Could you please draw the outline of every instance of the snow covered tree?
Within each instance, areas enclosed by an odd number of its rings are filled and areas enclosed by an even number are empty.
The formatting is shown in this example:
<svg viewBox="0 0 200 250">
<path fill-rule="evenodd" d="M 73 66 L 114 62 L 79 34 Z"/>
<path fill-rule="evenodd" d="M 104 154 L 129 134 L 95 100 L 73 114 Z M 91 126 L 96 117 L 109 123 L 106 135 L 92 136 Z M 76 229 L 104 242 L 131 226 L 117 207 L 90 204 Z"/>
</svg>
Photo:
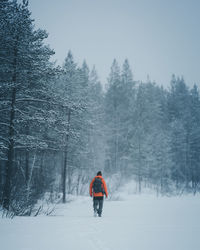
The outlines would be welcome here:
<svg viewBox="0 0 200 250">
<path fill-rule="evenodd" d="M 190 99 L 191 97 L 190 104 L 190 113 L 191 117 L 190 120 L 190 124 L 191 124 L 189 137 L 190 137 L 188 144 L 189 144 L 189 165 L 188 163 L 189 171 L 189 182 L 191 182 L 193 191 L 195 194 L 198 190 L 198 186 L 200 182 L 200 131 L 200 102 L 198 89 L 196 85 L 195 84 L 190 92 Z"/>
<path fill-rule="evenodd" d="M 33 126 L 33 122 L 37 127 L 41 120 L 45 123 L 43 116 L 44 110 L 42 106 L 47 102 L 47 97 L 44 91 L 46 88 L 46 81 L 52 73 L 52 68 L 49 62 L 49 58 L 54 52 L 42 43 L 47 36 L 47 32 L 40 30 L 34 30 L 33 23 L 30 17 L 30 13 L 28 9 L 28 0 L 19 5 L 16 1 L 4 1 L 1 5 L 1 18 L 3 18 L 1 25 L 1 44 L 0 53 L 1 60 L 0 67 L 1 83 L 0 81 L 1 91 L 1 101 L 0 103 L 2 111 L 1 120 L 2 125 L 1 134 L 4 139 L 3 150 L 5 162 L 5 175 L 3 195 L 3 204 L 4 208 L 9 209 L 11 204 L 11 196 L 14 189 L 14 183 L 13 179 L 19 166 L 18 155 L 21 150 L 26 151 L 26 169 L 20 168 L 24 176 L 27 188 L 30 179 L 28 163 L 28 157 L 27 149 L 38 149 L 46 147 L 46 144 L 34 135 L 29 125 Z"/>
<path fill-rule="evenodd" d="M 90 165 L 92 170 L 97 172 L 99 168 L 100 169 L 104 169 L 105 153 L 104 147 L 105 143 L 105 134 L 104 132 L 105 128 L 104 119 L 103 92 L 102 87 L 97 74 L 95 67 L 94 66 L 91 72 L 90 71 L 89 80 L 89 96 L 88 117 L 89 121 L 88 125 L 89 129 L 89 145 L 88 143 L 90 154 L 89 158 L 90 156 L 91 161 Z"/>
<path fill-rule="evenodd" d="M 119 115 L 118 110 L 120 99 L 120 88 L 121 82 L 120 69 L 116 60 L 114 60 L 112 65 L 110 74 L 108 80 L 107 92 L 105 98 L 105 121 L 107 125 L 107 132 L 106 137 L 107 143 L 106 154 L 106 158 L 108 171 L 118 171 L 118 166 L 119 162 L 118 158 L 119 146 L 118 141 L 119 143 Z"/>
<path fill-rule="evenodd" d="M 169 118 L 171 125 L 172 136 L 171 141 L 172 163 L 172 168 L 173 178 L 176 183 L 176 187 L 178 188 L 185 184 L 187 185 L 189 178 L 188 180 L 189 175 L 188 168 L 190 163 L 189 158 L 189 145 L 191 124 L 190 105 L 190 98 L 189 91 L 183 79 L 177 78 L 173 75 L 171 83 L 171 90 L 169 94 L 168 101 L 169 111 L 168 109 L 169 114 Z"/>
<path fill-rule="evenodd" d="M 107 133 L 106 137 L 107 141 L 107 156 L 106 163 L 107 161 L 108 170 L 114 171 L 118 171 L 120 170 L 126 172 L 126 168 L 129 163 L 130 157 L 129 148 L 129 132 L 131 124 L 131 120 L 132 104 L 134 101 L 134 97 L 135 93 L 134 88 L 134 82 L 132 77 L 132 73 L 127 59 L 123 65 L 122 74 L 116 61 L 114 59 L 111 69 L 110 75 L 108 79 L 108 87 L 107 92 L 105 96 L 105 120 L 107 127 Z"/>
<path fill-rule="evenodd" d="M 66 193 L 72 193 L 76 189 L 77 193 L 79 189 L 78 187 L 80 179 L 83 178 L 85 168 L 89 169 L 91 164 L 91 158 L 89 154 L 89 132 L 90 128 L 89 124 L 91 123 L 90 118 L 90 101 L 91 95 L 89 87 L 89 68 L 84 60 L 82 67 L 78 67 L 73 58 L 71 51 L 69 51 L 63 66 L 62 72 L 57 82 L 59 99 L 61 100 L 65 107 L 64 109 L 60 110 L 59 118 L 56 128 L 62 142 L 61 147 L 63 151 L 62 185 L 63 199 L 64 203 L 66 200 Z M 75 178 L 74 175 L 78 175 Z"/>
</svg>

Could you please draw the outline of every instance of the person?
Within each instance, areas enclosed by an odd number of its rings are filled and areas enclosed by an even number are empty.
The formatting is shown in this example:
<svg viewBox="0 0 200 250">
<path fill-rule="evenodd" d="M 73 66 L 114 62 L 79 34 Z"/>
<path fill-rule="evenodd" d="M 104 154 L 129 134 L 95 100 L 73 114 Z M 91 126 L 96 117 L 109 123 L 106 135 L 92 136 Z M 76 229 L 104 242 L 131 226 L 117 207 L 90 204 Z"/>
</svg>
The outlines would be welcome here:
<svg viewBox="0 0 200 250">
<path fill-rule="evenodd" d="M 106 195 L 106 199 L 108 197 L 108 193 L 106 183 L 102 176 L 102 175 L 101 171 L 98 171 L 97 175 L 94 177 L 90 184 L 90 188 L 89 193 L 90 191 L 90 196 L 93 197 L 93 203 L 94 215 L 96 218 L 97 214 L 100 218 L 102 214 L 103 205 L 104 195 Z"/>
</svg>

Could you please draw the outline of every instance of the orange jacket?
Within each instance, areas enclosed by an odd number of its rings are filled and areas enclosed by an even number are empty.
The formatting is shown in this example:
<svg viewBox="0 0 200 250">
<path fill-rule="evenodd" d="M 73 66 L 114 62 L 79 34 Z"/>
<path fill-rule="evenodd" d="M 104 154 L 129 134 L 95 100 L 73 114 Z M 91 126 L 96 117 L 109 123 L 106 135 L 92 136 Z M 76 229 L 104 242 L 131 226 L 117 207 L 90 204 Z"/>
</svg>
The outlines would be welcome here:
<svg viewBox="0 0 200 250">
<path fill-rule="evenodd" d="M 104 195 L 102 192 L 98 193 L 94 193 L 93 190 L 93 183 L 96 177 L 97 178 L 101 178 L 103 187 L 102 187 L 105 192 L 106 197 L 108 197 L 108 193 L 107 188 L 105 181 L 102 176 L 95 176 L 90 184 L 90 191 L 89 189 L 90 196 L 99 197 L 105 196 Z"/>
</svg>

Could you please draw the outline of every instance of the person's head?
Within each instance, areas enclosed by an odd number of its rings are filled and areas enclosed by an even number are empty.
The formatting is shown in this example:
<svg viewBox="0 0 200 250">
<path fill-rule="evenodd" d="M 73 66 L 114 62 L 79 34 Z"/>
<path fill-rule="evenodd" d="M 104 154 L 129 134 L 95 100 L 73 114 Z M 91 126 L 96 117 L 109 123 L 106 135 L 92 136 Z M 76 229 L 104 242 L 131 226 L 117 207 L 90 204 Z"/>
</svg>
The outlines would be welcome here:
<svg viewBox="0 0 200 250">
<path fill-rule="evenodd" d="M 102 172 L 100 171 L 98 171 L 97 174 L 97 176 L 102 176 Z"/>
</svg>

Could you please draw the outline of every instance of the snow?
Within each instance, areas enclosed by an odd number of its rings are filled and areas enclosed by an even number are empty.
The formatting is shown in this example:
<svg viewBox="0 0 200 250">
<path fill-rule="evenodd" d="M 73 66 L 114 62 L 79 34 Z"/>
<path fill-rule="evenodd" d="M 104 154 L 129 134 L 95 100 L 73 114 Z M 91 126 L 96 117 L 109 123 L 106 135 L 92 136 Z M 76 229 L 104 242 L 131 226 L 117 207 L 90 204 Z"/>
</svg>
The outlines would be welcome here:
<svg viewBox="0 0 200 250">
<path fill-rule="evenodd" d="M 59 206 L 54 215 L 50 216 L 26 217 L 16 217 L 12 220 L 6 218 L 0 219 L 0 241 L 2 250 L 77 250 L 167 250 L 200 250 L 200 218 L 199 214 L 200 208 L 200 196 L 162 197 L 157 197 L 151 194 L 146 195 L 126 195 L 124 200 L 114 201 L 104 200 L 103 217 L 99 218 L 94 218 L 92 208 L 92 199 L 88 197 L 79 197 L 70 203 Z"/>
</svg>

